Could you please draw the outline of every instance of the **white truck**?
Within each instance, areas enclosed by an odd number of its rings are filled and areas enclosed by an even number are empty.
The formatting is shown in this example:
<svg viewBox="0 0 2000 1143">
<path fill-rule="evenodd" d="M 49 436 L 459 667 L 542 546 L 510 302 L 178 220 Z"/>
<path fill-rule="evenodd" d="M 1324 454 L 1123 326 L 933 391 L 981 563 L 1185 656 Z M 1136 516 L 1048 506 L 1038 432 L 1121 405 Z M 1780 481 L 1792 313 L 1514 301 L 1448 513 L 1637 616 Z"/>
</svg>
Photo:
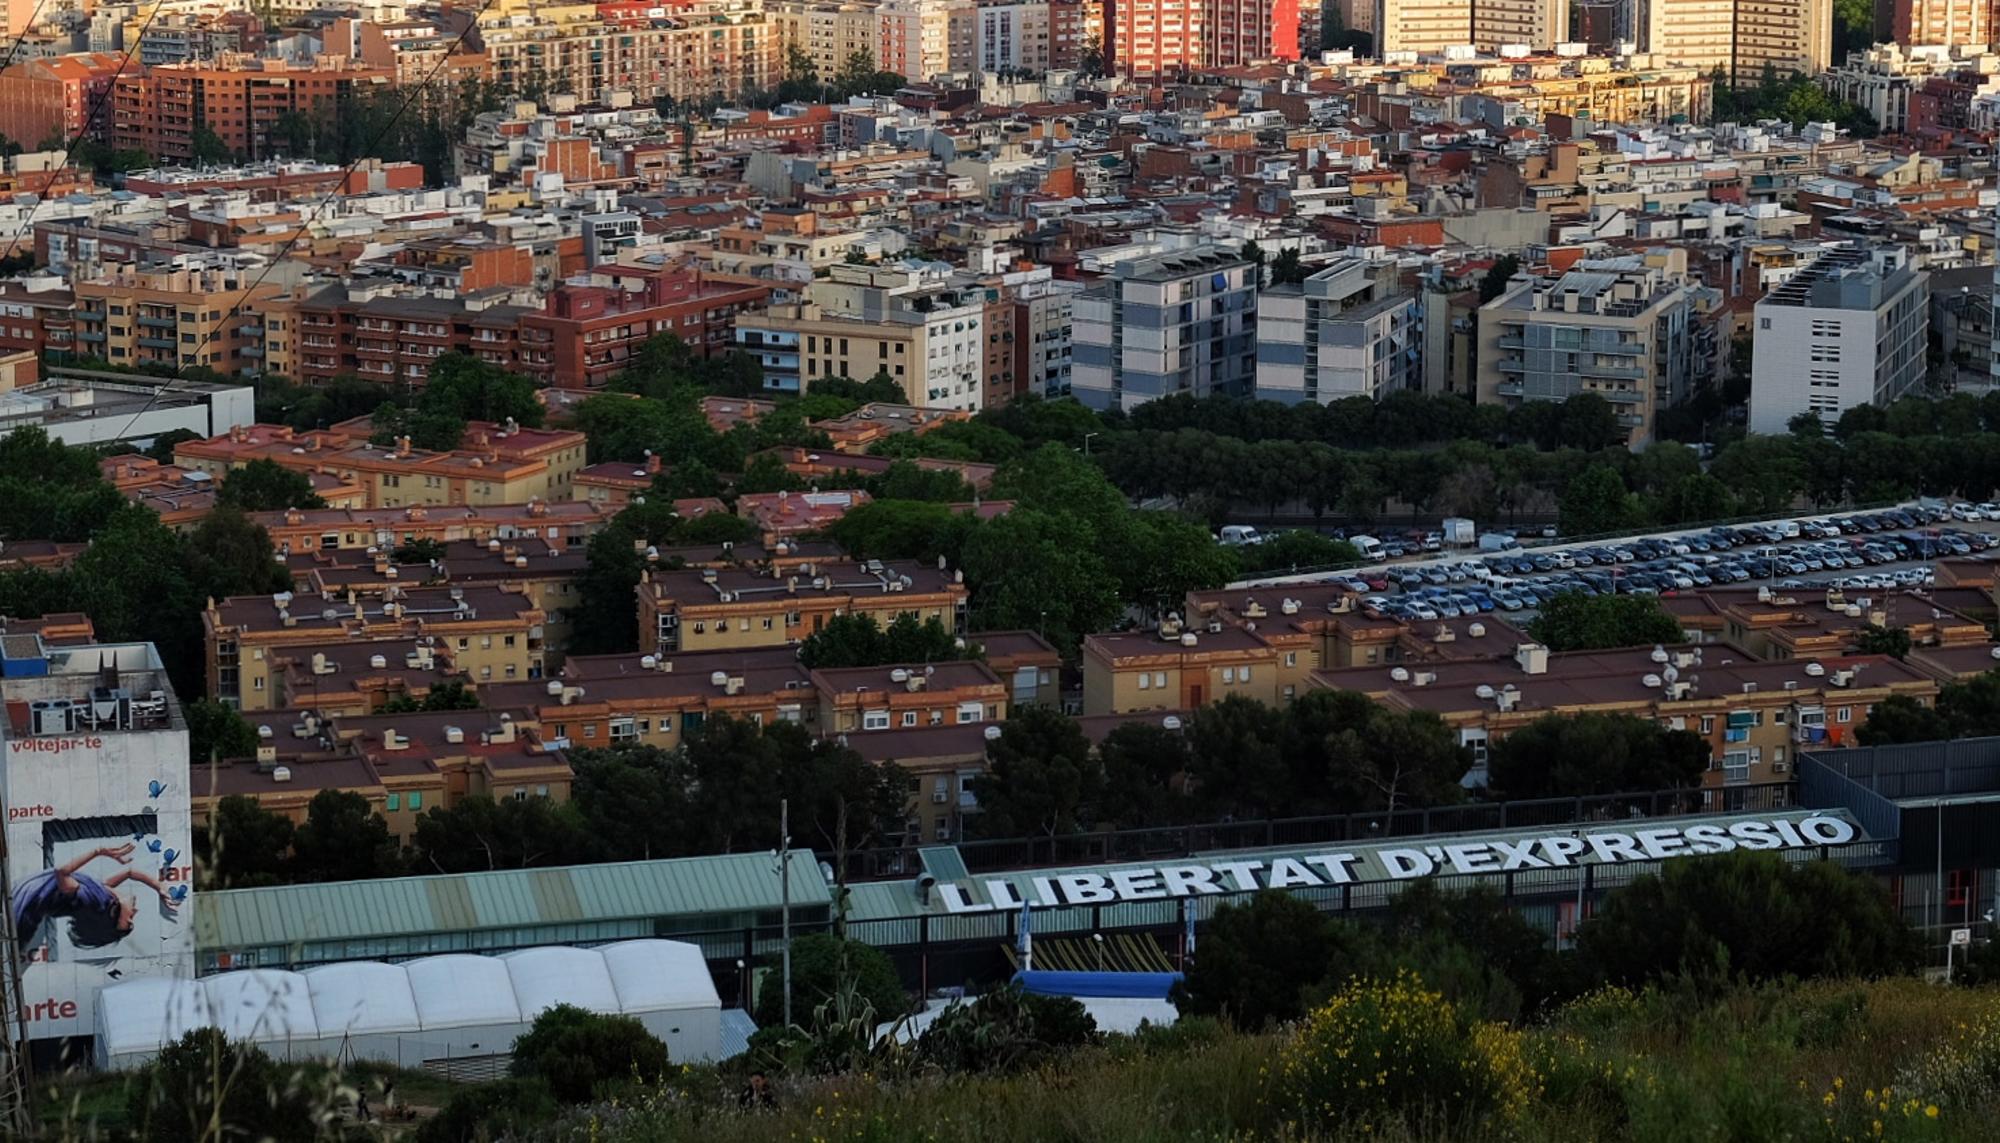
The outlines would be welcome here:
<svg viewBox="0 0 2000 1143">
<path fill-rule="evenodd" d="M 1263 543 L 1265 538 L 1256 527 L 1247 525 L 1226 525 L 1221 528 L 1217 538 L 1224 546 L 1251 546 Z"/>
<path fill-rule="evenodd" d="M 1355 548 L 1365 559 L 1376 560 L 1384 558 L 1384 550 L 1381 541 L 1374 537 L 1366 535 L 1355 535 L 1347 537 L 1347 542 Z"/>
<path fill-rule="evenodd" d="M 1457 547 L 1469 546 L 1475 543 L 1476 527 L 1474 521 L 1460 517 L 1449 517 L 1442 521 L 1441 531 L 1444 544 Z"/>
</svg>

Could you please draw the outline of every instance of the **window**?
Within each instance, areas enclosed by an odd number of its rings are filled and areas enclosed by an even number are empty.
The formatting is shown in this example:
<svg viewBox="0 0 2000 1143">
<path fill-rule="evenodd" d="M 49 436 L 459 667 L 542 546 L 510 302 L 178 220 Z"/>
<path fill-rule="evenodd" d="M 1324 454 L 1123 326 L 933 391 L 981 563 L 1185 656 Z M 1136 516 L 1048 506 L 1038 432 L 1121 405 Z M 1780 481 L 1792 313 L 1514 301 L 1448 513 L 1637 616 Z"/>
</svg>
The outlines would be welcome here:
<svg viewBox="0 0 2000 1143">
<path fill-rule="evenodd" d="M 774 621 L 772 617 L 762 617 L 761 624 L 762 629 L 768 631 L 773 629 Z"/>
<path fill-rule="evenodd" d="M 1284 657 L 1284 665 L 1288 668 L 1292 668 L 1297 666 L 1297 652 L 1287 652 Z"/>
<path fill-rule="evenodd" d="M 1252 668 L 1248 666 L 1241 667 L 1238 673 L 1239 681 L 1243 683 L 1249 683 L 1251 680 L 1251 674 Z"/>
<path fill-rule="evenodd" d="M 868 711 L 863 713 L 862 724 L 864 730 L 873 730 L 888 729 L 890 725 L 889 715 L 887 711 Z"/>
<path fill-rule="evenodd" d="M 520 801 L 525 801 L 528 795 L 528 790 L 524 787 L 513 787 L 511 793 L 513 800 Z"/>
<path fill-rule="evenodd" d="M 1836 722 L 1844 724 L 1850 722 L 1851 718 L 1851 707 L 1842 706 L 1836 709 Z"/>
<path fill-rule="evenodd" d="M 513 635 L 508 635 L 504 637 L 504 647 L 509 648 L 516 648 L 517 636 Z"/>
<path fill-rule="evenodd" d="M 1165 672 L 1153 672 L 1153 684 L 1156 689 L 1166 689 L 1167 685 L 1167 677 Z"/>
<path fill-rule="evenodd" d="M 399 793 L 391 792 L 386 795 L 385 802 L 385 810 L 389 812 L 394 812 L 400 809 L 401 798 Z"/>
<path fill-rule="evenodd" d="M 1700 733 L 1704 735 L 1712 734 L 1714 730 L 1714 716 L 1705 715 L 1701 717 L 1700 726 Z"/>
<path fill-rule="evenodd" d="M 1225 684 L 1234 684 L 1236 677 L 1236 671 L 1232 668 L 1226 667 L 1222 669 L 1222 682 Z"/>
<path fill-rule="evenodd" d="M 959 724 L 976 723 L 981 721 L 984 713 L 981 705 L 977 703 L 961 703 L 958 708 L 958 720 Z"/>
<path fill-rule="evenodd" d="M 536 796 L 544 798 L 549 797 L 549 787 L 545 784 L 538 784 L 535 791 Z"/>
<path fill-rule="evenodd" d="M 1146 672 L 1140 672 L 1138 680 L 1138 689 L 1142 690 L 1146 690 L 1150 689 L 1150 673 Z"/>
<path fill-rule="evenodd" d="M 265 688 L 265 679 L 261 675 L 253 679 L 253 690 L 262 692 Z"/>
<path fill-rule="evenodd" d="M 904 727 L 915 727 L 918 722 L 918 712 L 914 711 L 904 711 L 901 717 L 901 725 Z"/>
<path fill-rule="evenodd" d="M 407 808 L 412 811 L 416 811 L 422 809 L 423 796 L 421 791 L 411 791 L 408 796 L 407 801 Z"/>
</svg>

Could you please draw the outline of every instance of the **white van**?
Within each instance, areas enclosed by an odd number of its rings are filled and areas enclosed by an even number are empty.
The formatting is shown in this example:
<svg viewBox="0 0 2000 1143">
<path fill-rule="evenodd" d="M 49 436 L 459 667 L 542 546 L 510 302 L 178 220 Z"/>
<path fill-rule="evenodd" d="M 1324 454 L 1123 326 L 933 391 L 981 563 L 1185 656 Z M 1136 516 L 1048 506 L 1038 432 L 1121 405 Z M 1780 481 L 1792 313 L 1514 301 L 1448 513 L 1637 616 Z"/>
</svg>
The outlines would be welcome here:
<svg viewBox="0 0 2000 1143">
<path fill-rule="evenodd" d="M 1371 560 L 1384 558 L 1384 550 L 1380 541 L 1372 536 L 1362 535 L 1355 535 L 1347 538 L 1347 542 L 1353 546 L 1365 558 Z"/>
<path fill-rule="evenodd" d="M 1265 538 L 1254 526 L 1242 525 L 1226 525 L 1219 530 L 1218 541 L 1225 546 L 1249 546 L 1263 543 Z"/>
</svg>

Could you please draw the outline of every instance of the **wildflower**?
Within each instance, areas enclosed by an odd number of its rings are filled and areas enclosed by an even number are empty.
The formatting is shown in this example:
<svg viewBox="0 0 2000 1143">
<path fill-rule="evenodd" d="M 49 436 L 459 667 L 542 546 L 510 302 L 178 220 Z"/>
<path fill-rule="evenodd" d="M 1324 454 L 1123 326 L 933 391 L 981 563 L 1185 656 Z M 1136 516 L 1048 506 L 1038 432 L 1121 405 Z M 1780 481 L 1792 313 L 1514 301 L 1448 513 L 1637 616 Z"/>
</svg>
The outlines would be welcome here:
<svg viewBox="0 0 2000 1143">
<path fill-rule="evenodd" d="M 1934 1119 L 1938 1118 L 1940 1113 L 1939 1107 L 1935 1104 L 1929 1104 L 1924 1109 L 1924 1113 L 1927 1118 Z"/>
</svg>

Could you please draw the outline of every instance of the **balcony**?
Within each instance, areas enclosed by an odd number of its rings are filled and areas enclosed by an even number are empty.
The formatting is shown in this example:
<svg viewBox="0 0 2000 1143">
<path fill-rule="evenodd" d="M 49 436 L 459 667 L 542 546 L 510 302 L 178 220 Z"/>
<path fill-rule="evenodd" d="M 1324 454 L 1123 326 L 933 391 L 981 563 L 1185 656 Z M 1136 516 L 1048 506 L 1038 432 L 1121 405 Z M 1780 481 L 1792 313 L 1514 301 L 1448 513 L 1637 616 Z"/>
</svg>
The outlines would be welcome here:
<svg viewBox="0 0 2000 1143">
<path fill-rule="evenodd" d="M 1595 394 L 1614 404 L 1642 404 L 1646 397 L 1641 393 L 1630 390 L 1585 390 Z"/>
<path fill-rule="evenodd" d="M 1519 358 L 1504 358 L 1496 363 L 1496 367 L 1503 373 L 1521 374 L 1525 372 L 1525 365 Z"/>
<path fill-rule="evenodd" d="M 170 329 L 176 329 L 178 325 L 176 318 L 142 314 L 135 319 L 139 325 L 155 328 Z"/>
<path fill-rule="evenodd" d="M 1638 368 L 1585 363 L 1576 368 L 1581 376 L 1608 378 L 1626 380 L 1643 380 L 1646 376 L 1645 370 Z"/>
<path fill-rule="evenodd" d="M 101 343 L 106 341 L 106 336 L 102 331 L 82 330 L 76 332 L 75 337 L 80 341 Z"/>
<path fill-rule="evenodd" d="M 172 350 L 178 345 L 175 339 L 140 335 L 135 340 L 139 346 L 148 348 Z"/>
</svg>

